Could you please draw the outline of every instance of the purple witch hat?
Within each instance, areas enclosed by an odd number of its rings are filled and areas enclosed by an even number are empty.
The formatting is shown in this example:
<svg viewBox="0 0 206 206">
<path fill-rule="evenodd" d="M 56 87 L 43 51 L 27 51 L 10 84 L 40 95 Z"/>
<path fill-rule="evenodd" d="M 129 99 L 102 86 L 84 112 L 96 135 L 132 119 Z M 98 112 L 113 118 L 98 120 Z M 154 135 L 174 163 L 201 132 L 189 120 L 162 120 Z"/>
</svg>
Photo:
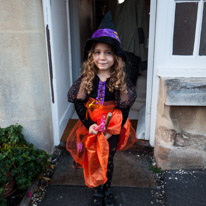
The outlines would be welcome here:
<svg viewBox="0 0 206 206">
<path fill-rule="evenodd" d="M 98 29 L 98 30 L 95 31 L 90 39 L 86 41 L 84 52 L 84 59 L 87 59 L 88 54 L 92 47 L 93 43 L 102 42 L 102 43 L 106 43 L 110 45 L 114 48 L 115 55 L 122 57 L 125 61 L 126 59 L 126 57 L 124 52 L 121 48 L 121 43 L 118 34 L 115 30 L 114 24 L 113 24 L 112 20 L 112 16 L 110 10 L 104 17 Z"/>
</svg>

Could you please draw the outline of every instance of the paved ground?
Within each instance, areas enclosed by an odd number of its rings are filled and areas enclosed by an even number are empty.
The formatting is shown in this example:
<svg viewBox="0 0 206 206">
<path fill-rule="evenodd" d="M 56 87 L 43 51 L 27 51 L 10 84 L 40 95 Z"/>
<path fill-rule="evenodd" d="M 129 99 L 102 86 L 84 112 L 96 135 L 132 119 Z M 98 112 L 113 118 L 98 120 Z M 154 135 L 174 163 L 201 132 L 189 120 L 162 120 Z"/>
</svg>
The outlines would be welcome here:
<svg viewBox="0 0 206 206">
<path fill-rule="evenodd" d="M 87 206 L 91 205 L 91 203 L 92 191 L 89 189 L 85 187 L 57 186 L 50 186 L 48 189 L 46 199 L 39 205 L 44 206 Z M 154 199 L 151 195 L 151 189 L 147 188 L 139 188 L 113 187 L 113 190 L 116 202 L 118 206 L 134 206 L 141 205 L 139 206 L 156 205 L 162 205 L 160 204 L 156 204 Z M 151 203 L 154 202 L 154 204 Z"/>
<path fill-rule="evenodd" d="M 115 197 L 117 206 L 164 206 L 206 206 L 206 170 L 191 170 L 165 171 L 161 173 L 153 173 L 151 170 L 152 161 L 151 150 L 146 147 L 145 151 L 139 148 L 134 148 L 126 153 L 122 153 L 115 157 L 116 159 L 116 169 L 115 173 L 116 179 L 112 187 Z M 77 173 L 71 166 L 72 161 L 64 150 L 61 155 L 50 185 L 47 188 L 45 199 L 38 205 L 43 206 L 84 206 L 91 205 L 92 197 L 92 190 L 84 186 L 83 179 L 80 168 Z M 127 165 L 125 170 L 118 162 L 125 161 L 123 166 Z M 132 161 L 132 164 L 127 164 L 127 161 Z M 124 175 L 118 175 L 124 172 Z M 134 175 L 136 173 L 139 175 Z"/>
<path fill-rule="evenodd" d="M 165 202 L 167 206 L 206 206 L 206 170 L 190 170 L 184 171 L 178 170 L 180 171 L 167 171 L 164 173 L 165 191 Z"/>
</svg>

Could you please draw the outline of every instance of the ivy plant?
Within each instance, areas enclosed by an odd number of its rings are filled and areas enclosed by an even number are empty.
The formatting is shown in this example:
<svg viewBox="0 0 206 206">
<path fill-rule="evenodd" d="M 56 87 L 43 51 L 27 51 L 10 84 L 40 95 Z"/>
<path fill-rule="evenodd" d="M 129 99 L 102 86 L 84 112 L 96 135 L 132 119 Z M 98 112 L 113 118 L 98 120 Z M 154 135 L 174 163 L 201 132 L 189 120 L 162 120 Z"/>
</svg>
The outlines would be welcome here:
<svg viewBox="0 0 206 206">
<path fill-rule="evenodd" d="M 22 125 L 12 125 L 6 128 L 0 128 L 0 203 L 3 198 L 4 185 L 8 183 L 13 180 L 15 180 L 18 190 L 25 190 L 31 185 L 33 180 L 40 174 L 44 172 L 50 164 L 49 159 L 50 155 L 48 155 L 45 151 L 35 148 L 32 144 L 27 142 L 24 137 L 22 133 Z"/>
</svg>

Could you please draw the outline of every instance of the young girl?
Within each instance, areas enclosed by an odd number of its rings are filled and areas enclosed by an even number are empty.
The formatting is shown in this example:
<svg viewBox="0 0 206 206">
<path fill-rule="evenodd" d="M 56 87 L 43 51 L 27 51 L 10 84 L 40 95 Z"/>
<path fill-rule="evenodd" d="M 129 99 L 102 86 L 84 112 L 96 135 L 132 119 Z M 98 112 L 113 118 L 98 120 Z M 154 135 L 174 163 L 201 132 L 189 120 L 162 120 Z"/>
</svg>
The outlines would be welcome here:
<svg viewBox="0 0 206 206">
<path fill-rule="evenodd" d="M 68 137 L 66 147 L 78 164 L 82 165 L 85 179 L 85 184 L 89 187 L 94 187 L 95 191 L 93 197 L 93 205 L 99 206 L 102 205 L 110 206 L 114 205 L 114 198 L 111 189 L 111 183 L 113 172 L 113 158 L 116 151 L 126 149 L 133 145 L 136 140 L 135 136 L 135 132 L 128 119 L 129 110 L 135 100 L 136 96 L 134 86 L 126 79 L 124 69 L 123 71 L 125 55 L 120 46 L 120 41 L 117 34 L 114 29 L 112 22 L 111 14 L 109 12 L 105 17 L 100 27 L 87 42 L 85 48 L 85 60 L 83 64 L 82 72 L 80 77 L 72 86 L 68 93 L 68 100 L 74 103 L 76 111 L 80 119 L 75 126 Z M 105 123 L 108 112 L 113 114 L 105 132 Z"/>
</svg>

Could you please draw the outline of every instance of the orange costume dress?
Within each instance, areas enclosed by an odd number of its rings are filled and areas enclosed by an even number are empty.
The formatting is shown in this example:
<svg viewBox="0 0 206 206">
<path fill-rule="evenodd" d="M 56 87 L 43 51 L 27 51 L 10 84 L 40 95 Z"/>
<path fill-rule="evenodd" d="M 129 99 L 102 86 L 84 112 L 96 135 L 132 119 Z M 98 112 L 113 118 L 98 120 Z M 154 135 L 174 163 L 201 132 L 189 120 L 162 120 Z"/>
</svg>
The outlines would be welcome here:
<svg viewBox="0 0 206 206">
<path fill-rule="evenodd" d="M 74 160 L 78 163 L 82 165 L 84 174 L 85 184 L 89 187 L 96 187 L 103 184 L 107 181 L 107 170 L 109 151 L 109 146 L 108 141 L 104 136 L 103 132 L 100 132 L 96 135 L 89 134 L 88 129 L 84 125 L 80 119 L 78 121 L 72 130 L 67 139 L 66 148 L 71 154 Z M 136 141 L 136 134 L 128 118 L 122 127 L 122 119 L 123 119 L 121 110 L 117 108 L 117 102 L 113 101 L 106 101 L 102 104 L 94 104 L 96 100 L 90 96 L 84 104 L 87 114 L 91 120 L 99 125 L 101 119 L 103 115 L 107 116 L 108 112 L 112 112 L 112 117 L 107 128 L 107 132 L 113 135 L 118 135 L 118 144 L 116 150 L 123 150 L 127 149 L 133 145 Z M 85 90 L 81 86 L 81 78 L 75 82 L 73 86 L 68 93 L 69 101 L 74 102 L 78 97 L 85 96 L 81 94 Z M 130 97 L 130 104 L 134 102 L 131 98 L 136 98 L 136 95 L 133 89 L 133 96 L 131 90 L 128 98 Z M 125 106 L 125 101 L 121 103 Z M 126 102 L 126 103 L 128 107 L 128 102 Z"/>
</svg>

